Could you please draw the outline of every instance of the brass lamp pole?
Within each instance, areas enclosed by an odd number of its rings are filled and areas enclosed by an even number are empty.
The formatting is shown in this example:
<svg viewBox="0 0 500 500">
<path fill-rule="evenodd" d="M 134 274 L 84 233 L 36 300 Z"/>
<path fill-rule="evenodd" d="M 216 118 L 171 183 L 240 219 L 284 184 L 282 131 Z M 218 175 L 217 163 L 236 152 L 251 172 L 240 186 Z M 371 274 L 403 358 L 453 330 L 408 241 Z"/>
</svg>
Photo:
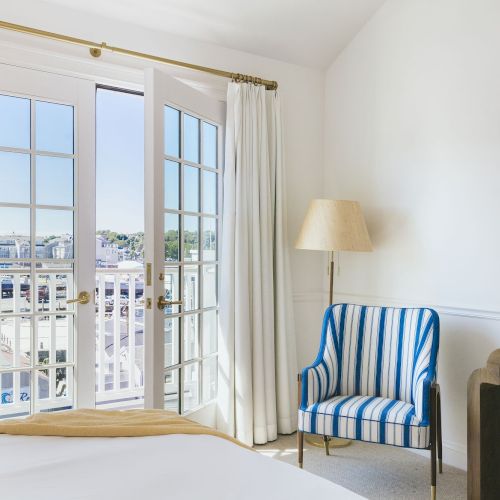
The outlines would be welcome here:
<svg viewBox="0 0 500 500">
<path fill-rule="evenodd" d="M 334 251 L 355 251 L 368 252 L 372 251 L 372 246 L 360 205 L 357 201 L 313 199 L 310 203 L 295 246 L 299 249 L 319 250 L 329 252 L 329 305 L 333 304 L 334 260 Z M 338 448 L 347 446 L 352 442 L 348 439 L 336 438 L 331 438 L 315 435 L 307 435 L 306 439 L 309 444 L 320 447 L 325 446 L 328 453 L 328 445 Z"/>
</svg>

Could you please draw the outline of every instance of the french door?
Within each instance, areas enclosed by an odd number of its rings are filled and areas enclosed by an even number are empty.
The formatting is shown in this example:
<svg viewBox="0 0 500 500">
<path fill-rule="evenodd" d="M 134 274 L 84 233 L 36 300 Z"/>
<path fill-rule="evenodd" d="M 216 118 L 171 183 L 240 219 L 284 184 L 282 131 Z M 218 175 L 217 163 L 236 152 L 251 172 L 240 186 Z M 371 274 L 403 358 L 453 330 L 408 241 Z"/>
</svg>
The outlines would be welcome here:
<svg viewBox="0 0 500 500">
<path fill-rule="evenodd" d="M 93 309 L 95 234 L 93 215 L 94 171 L 94 84 L 90 81 L 0 64 L 0 314 L 0 418 L 25 415 L 38 411 L 52 411 L 94 404 L 94 332 L 95 313 Z"/>
<path fill-rule="evenodd" d="M 135 231 L 132 247 L 109 242 L 110 234 L 96 233 L 96 225 L 95 116 L 96 82 L 0 64 L 0 418 L 79 407 L 140 405 L 144 388 L 144 407 L 169 408 L 182 413 L 200 411 L 207 423 L 213 422 L 214 412 L 207 411 L 216 396 L 217 380 L 218 268 L 218 239 L 220 232 L 221 182 L 224 105 L 155 70 L 146 71 L 144 94 L 144 233 Z M 119 169 L 111 198 L 123 204 L 132 202 L 122 196 Z M 131 243 L 130 235 L 119 235 Z"/>
<path fill-rule="evenodd" d="M 217 378 L 218 270 L 218 237 L 220 233 L 221 181 L 224 105 L 179 82 L 159 71 L 151 69 L 145 74 L 145 217 L 146 231 L 145 250 L 146 272 L 146 324 L 145 351 L 145 407 L 170 408 L 181 413 L 194 411 L 213 400 L 216 394 Z M 210 415 L 205 421 L 212 421 Z"/>
</svg>

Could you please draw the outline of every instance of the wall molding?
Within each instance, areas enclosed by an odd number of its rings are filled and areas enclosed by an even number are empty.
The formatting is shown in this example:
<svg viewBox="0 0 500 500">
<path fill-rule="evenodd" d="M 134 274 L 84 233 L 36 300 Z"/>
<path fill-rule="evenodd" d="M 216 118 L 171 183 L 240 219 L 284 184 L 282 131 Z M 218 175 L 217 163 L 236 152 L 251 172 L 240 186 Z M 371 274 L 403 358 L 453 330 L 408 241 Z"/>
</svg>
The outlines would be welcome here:
<svg viewBox="0 0 500 500">
<path fill-rule="evenodd" d="M 310 302 L 319 303 L 324 302 L 326 305 L 327 301 L 328 294 L 321 291 L 312 291 L 310 292 L 297 292 L 292 294 L 293 301 L 296 303 L 312 303 Z"/>
<path fill-rule="evenodd" d="M 500 310 L 493 310 L 432 304 L 421 301 L 400 299 L 389 297 L 340 292 L 335 293 L 335 302 L 348 302 L 371 305 L 385 305 L 397 307 L 406 307 L 410 306 L 421 307 L 431 307 L 443 315 L 458 317 L 463 317 L 476 319 L 500 321 Z M 294 293 L 293 298 L 294 302 L 320 302 L 327 303 L 328 292 L 314 291 L 309 293 L 303 292 Z"/>
</svg>

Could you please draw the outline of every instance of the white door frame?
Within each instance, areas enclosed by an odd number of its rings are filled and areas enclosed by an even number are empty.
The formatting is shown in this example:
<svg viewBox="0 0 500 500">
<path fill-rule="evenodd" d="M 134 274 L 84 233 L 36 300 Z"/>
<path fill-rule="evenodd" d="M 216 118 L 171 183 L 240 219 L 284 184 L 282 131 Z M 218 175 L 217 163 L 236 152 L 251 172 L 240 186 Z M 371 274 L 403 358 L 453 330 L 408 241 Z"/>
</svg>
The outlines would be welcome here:
<svg viewBox="0 0 500 500">
<path fill-rule="evenodd" d="M 95 403 L 95 320 L 94 292 L 95 288 L 95 136 L 94 130 L 95 118 L 95 83 L 91 80 L 60 75 L 50 72 L 23 68 L 0 63 L 0 92 L 28 98 L 44 100 L 74 106 L 74 239 L 77 243 L 74 247 L 74 290 L 68 290 L 68 299 L 84 290 L 90 292 L 91 300 L 88 304 L 75 306 L 74 337 L 74 363 L 65 363 L 69 366 L 74 365 L 74 405 L 78 407 L 93 407 Z M 32 287 L 32 297 L 37 296 L 37 291 Z M 31 390 L 31 400 L 34 401 L 34 386 Z M 29 261 L 34 262 L 36 256 L 32 255 Z M 35 273 L 32 265 L 31 271 L 32 277 Z M 32 207 L 36 200 L 31 200 Z M 31 237 L 34 238 L 33 227 Z"/>
</svg>

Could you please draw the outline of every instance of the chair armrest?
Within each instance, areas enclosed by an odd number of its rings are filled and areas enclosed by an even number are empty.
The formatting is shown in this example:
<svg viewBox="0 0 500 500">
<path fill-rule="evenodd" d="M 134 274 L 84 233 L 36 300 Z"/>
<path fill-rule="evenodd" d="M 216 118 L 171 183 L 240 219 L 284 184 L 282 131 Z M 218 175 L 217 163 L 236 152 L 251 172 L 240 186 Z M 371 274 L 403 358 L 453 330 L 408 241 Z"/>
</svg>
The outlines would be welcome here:
<svg viewBox="0 0 500 500">
<path fill-rule="evenodd" d="M 415 415 L 420 422 L 422 426 L 426 426 L 430 425 L 431 401 L 432 393 L 431 389 L 435 389 L 437 395 L 440 390 L 439 384 L 431 377 L 428 376 L 418 381 L 414 389 L 414 397 Z"/>
<path fill-rule="evenodd" d="M 419 345 L 415 353 L 414 368 L 412 387 L 412 399 L 415 409 L 415 416 L 419 420 L 421 425 L 425 426 L 430 425 L 431 401 L 431 388 L 438 387 L 436 382 L 437 374 L 437 360 L 439 344 L 440 325 L 438 313 L 430 308 L 426 310 L 430 312 L 430 316 L 422 326 L 420 336 Z"/>
<path fill-rule="evenodd" d="M 301 389 L 300 408 L 304 409 L 313 404 L 321 402 L 329 398 L 334 396 L 337 382 L 337 371 L 330 361 L 329 363 L 323 356 L 317 358 L 314 363 L 308 366 L 302 370 L 301 379 Z"/>
<path fill-rule="evenodd" d="M 319 375 L 316 370 L 320 363 L 315 363 L 303 369 L 300 378 L 301 385 L 299 402 L 300 400 L 299 408 L 304 409 L 311 405 L 320 401 L 320 384 L 318 383 Z"/>
<path fill-rule="evenodd" d="M 338 373 L 337 348 L 331 331 L 332 325 L 332 305 L 326 311 L 324 316 L 322 329 L 321 340 L 318 356 L 312 364 L 303 369 L 300 379 L 301 386 L 300 405 L 300 409 L 304 409 L 313 404 L 321 402 L 333 396 L 337 387 Z"/>
</svg>

